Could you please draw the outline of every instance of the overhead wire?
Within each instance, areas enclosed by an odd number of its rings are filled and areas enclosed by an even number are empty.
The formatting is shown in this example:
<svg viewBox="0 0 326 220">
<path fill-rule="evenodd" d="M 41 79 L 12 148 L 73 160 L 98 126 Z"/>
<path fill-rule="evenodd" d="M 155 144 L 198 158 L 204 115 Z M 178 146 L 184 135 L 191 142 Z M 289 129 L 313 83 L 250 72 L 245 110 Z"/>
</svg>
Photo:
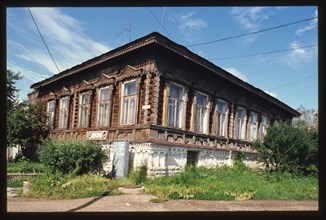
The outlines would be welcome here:
<svg viewBox="0 0 326 220">
<path fill-rule="evenodd" d="M 236 38 L 242 37 L 259 33 L 264 32 L 271 30 L 276 29 L 283 27 L 300 23 L 304 22 L 318 18 L 319 17 L 311 17 L 313 18 L 309 18 L 293 22 L 277 26 L 276 26 L 269 28 L 263 29 L 256 31 L 243 34 L 232 36 L 215 40 L 205 42 L 194 44 L 186 45 L 186 47 L 190 47 L 202 45 L 214 43 L 219 42 Z"/>
<path fill-rule="evenodd" d="M 163 29 L 170 37 L 172 39 L 174 38 L 172 36 L 160 22 L 150 8 L 149 7 L 147 8 L 152 16 L 155 20 Z"/>
<path fill-rule="evenodd" d="M 57 65 L 51 52 L 44 39 L 41 33 L 35 20 L 30 9 L 28 8 L 27 8 L 29 12 L 29 14 L 30 14 L 35 26 L 36 26 L 38 32 L 48 52 L 52 60 L 58 71 L 59 73 L 60 71 L 60 70 Z"/>
<path fill-rule="evenodd" d="M 264 52 L 251 54 L 235 56 L 223 57 L 221 57 L 209 59 L 207 60 L 219 60 L 230 59 L 239 58 L 255 56 L 269 54 L 278 53 L 283 52 L 290 51 L 303 48 L 318 46 L 318 44 L 312 44 L 314 45 L 309 45 L 298 47 L 297 47 L 286 49 L 277 50 Z"/>
</svg>

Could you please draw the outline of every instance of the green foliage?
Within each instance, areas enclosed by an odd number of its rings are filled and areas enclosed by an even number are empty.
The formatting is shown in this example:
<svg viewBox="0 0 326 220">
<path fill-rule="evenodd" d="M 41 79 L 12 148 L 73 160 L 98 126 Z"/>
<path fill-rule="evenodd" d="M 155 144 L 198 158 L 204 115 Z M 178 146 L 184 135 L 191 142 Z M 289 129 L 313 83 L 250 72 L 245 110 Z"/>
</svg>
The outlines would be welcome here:
<svg viewBox="0 0 326 220">
<path fill-rule="evenodd" d="M 7 187 L 23 187 L 23 181 L 25 181 L 28 179 L 24 178 L 26 179 L 22 178 L 17 178 L 19 179 L 11 179 L 7 180 Z"/>
<path fill-rule="evenodd" d="M 146 166 L 142 166 L 138 167 L 130 171 L 128 175 L 128 179 L 129 179 L 135 184 L 140 184 L 146 181 L 147 179 L 147 170 Z"/>
<path fill-rule="evenodd" d="M 314 130 L 310 130 L 294 127 L 288 122 L 279 121 L 274 123 L 268 128 L 267 133 L 262 140 L 259 140 L 254 143 L 254 147 L 261 152 L 263 158 L 266 164 L 270 166 L 277 171 L 286 172 L 290 172 L 303 175 L 317 175 L 318 159 L 318 133 Z"/>
<path fill-rule="evenodd" d="M 17 92 L 20 90 L 16 88 L 16 81 L 17 81 L 23 78 L 22 77 L 19 72 L 16 73 L 11 70 L 7 70 L 6 72 L 7 78 L 6 87 L 7 85 L 7 110 L 8 112 L 12 110 L 17 102 Z"/>
<path fill-rule="evenodd" d="M 20 160 L 9 162 L 7 164 L 7 173 L 39 173 L 44 172 L 45 168 L 45 167 L 42 163 L 36 162 L 31 161 L 27 159 L 20 159 Z"/>
<path fill-rule="evenodd" d="M 15 104 L 14 108 L 7 113 L 7 147 L 21 146 L 24 152 L 29 147 L 34 144 L 37 144 L 39 141 L 47 136 L 48 132 L 46 124 L 47 117 L 43 110 L 44 106 L 42 104 L 38 103 L 34 105 L 29 104 L 27 101 L 25 101 Z M 34 155 L 30 155 L 27 153 L 24 155 L 32 159 Z"/>
<path fill-rule="evenodd" d="M 120 193 L 116 190 L 119 185 L 119 181 L 112 179 L 108 179 L 97 175 L 91 174 L 85 174 L 80 176 L 76 176 L 72 174 L 63 175 L 62 173 L 57 173 L 53 174 L 45 173 L 30 180 L 31 188 L 27 195 L 29 197 L 37 198 L 58 199 L 73 199 L 91 197 L 111 195 L 116 195 Z"/>
<path fill-rule="evenodd" d="M 169 199 L 187 199 L 210 200 L 249 200 L 284 199 L 289 200 L 318 199 L 318 179 L 315 177 L 297 177 L 290 173 L 286 173 L 258 171 L 254 171 L 247 167 L 240 164 L 235 164 L 232 168 L 226 166 L 213 168 L 197 167 L 192 166 L 186 167 L 185 171 L 172 176 L 150 179 L 144 182 L 145 192 L 155 194 L 159 198 L 154 202 L 163 202 Z"/>
<path fill-rule="evenodd" d="M 45 166 L 49 168 L 52 173 L 59 172 L 66 174 L 72 172 L 77 175 L 81 175 L 86 173 L 93 172 L 93 173 L 100 172 L 102 168 L 102 164 L 106 158 L 99 144 L 94 142 L 84 141 L 62 140 L 46 140 L 41 143 L 39 152 L 41 161 Z"/>
</svg>

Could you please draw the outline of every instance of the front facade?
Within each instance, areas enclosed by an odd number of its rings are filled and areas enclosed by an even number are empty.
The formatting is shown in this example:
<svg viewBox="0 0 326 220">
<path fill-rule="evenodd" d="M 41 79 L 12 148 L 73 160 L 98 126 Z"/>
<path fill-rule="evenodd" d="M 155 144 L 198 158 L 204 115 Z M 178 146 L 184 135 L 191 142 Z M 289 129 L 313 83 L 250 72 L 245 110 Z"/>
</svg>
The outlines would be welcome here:
<svg viewBox="0 0 326 220">
<path fill-rule="evenodd" d="M 64 71 L 52 77 L 32 85 L 33 92 L 29 94 L 30 102 L 42 101 L 47 103 L 48 123 L 52 138 L 57 139 L 93 140 L 101 142 L 108 151 L 108 156 L 112 159 L 112 144 L 116 141 L 129 141 L 129 167 L 147 166 L 149 176 L 169 175 L 180 171 L 188 164 L 200 165 L 211 167 L 225 164 L 230 165 L 239 152 L 243 150 L 246 154 L 245 163 L 253 167 L 258 166 L 259 156 L 258 152 L 252 148 L 252 141 L 265 135 L 268 124 L 275 120 L 287 120 L 299 115 L 299 113 L 280 101 L 236 77 L 161 35 L 156 32 L 151 34 Z"/>
</svg>

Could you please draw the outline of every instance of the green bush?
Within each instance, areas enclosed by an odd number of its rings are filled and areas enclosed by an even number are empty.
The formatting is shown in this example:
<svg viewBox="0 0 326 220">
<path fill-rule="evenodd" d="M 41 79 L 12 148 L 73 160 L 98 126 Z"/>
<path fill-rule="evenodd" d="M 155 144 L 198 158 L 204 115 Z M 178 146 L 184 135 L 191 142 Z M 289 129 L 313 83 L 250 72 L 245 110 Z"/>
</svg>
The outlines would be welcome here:
<svg viewBox="0 0 326 220">
<path fill-rule="evenodd" d="M 40 160 L 45 166 L 49 168 L 50 172 L 54 173 L 58 171 L 66 174 L 71 172 L 77 175 L 80 175 L 91 172 L 95 173 L 102 171 L 102 165 L 105 159 L 104 152 L 103 153 L 101 147 L 98 143 L 85 141 L 61 140 L 46 140 L 41 143 L 39 155 L 40 155 Z"/>
<path fill-rule="evenodd" d="M 138 167 L 134 169 L 129 172 L 128 177 L 132 182 L 136 184 L 140 184 L 147 180 L 147 170 L 146 166 L 141 166 L 139 167 Z"/>
<path fill-rule="evenodd" d="M 265 161 L 265 163 L 277 171 L 285 172 L 289 172 L 301 175 L 306 175 L 317 174 L 318 160 L 318 133 L 315 131 L 310 131 L 300 128 L 294 127 L 288 122 L 279 121 L 274 123 L 268 128 L 267 133 L 262 140 L 259 140 L 254 143 L 254 147 L 261 152 L 262 156 Z"/>
</svg>

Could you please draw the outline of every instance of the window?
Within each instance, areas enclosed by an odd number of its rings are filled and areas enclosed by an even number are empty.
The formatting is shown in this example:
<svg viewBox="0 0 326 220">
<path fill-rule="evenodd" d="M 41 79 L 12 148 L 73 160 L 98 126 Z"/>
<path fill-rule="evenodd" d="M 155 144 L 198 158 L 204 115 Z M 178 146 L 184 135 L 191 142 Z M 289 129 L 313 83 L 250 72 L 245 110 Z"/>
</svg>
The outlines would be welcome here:
<svg viewBox="0 0 326 220">
<path fill-rule="evenodd" d="M 167 122 L 167 125 L 175 127 L 182 128 L 182 122 L 183 116 L 182 118 L 183 106 L 183 102 L 184 88 L 175 84 L 171 83 L 169 91 L 168 100 Z"/>
<path fill-rule="evenodd" d="M 135 123 L 136 103 L 136 82 L 134 79 L 133 81 L 127 82 L 123 84 L 122 89 L 122 99 L 121 120 L 121 124 L 133 124 Z"/>
<path fill-rule="evenodd" d="M 218 136 L 225 136 L 227 135 L 226 131 L 227 127 L 227 108 L 228 110 L 227 104 L 226 102 L 218 99 L 217 102 L 215 109 L 216 111 L 216 131 Z"/>
<path fill-rule="evenodd" d="M 109 87 L 105 87 L 105 88 L 100 89 L 99 94 L 98 110 L 98 114 L 97 125 L 100 127 L 108 127 L 109 125 L 110 104 L 110 100 Z"/>
<path fill-rule="evenodd" d="M 260 137 L 264 137 L 266 134 L 267 129 L 268 117 L 264 115 L 263 114 L 261 118 L 260 131 Z"/>
<path fill-rule="evenodd" d="M 53 99 L 51 102 L 50 100 L 47 104 L 47 111 L 48 119 L 47 123 L 48 129 L 52 130 L 53 129 L 55 114 L 55 102 Z"/>
<path fill-rule="evenodd" d="M 205 95 L 201 94 L 197 94 L 196 96 L 195 107 L 195 131 L 197 132 L 204 133 L 208 133 L 208 108 L 207 110 L 208 102 L 208 97 Z"/>
<path fill-rule="evenodd" d="M 249 136 L 250 141 L 254 141 L 257 137 L 257 113 L 253 112 L 251 112 L 250 115 L 250 121 L 249 130 L 250 138 Z"/>
<path fill-rule="evenodd" d="M 193 165 L 194 167 L 197 163 L 198 159 L 198 152 L 196 151 L 187 151 L 187 160 L 186 164 L 189 165 Z"/>
<path fill-rule="evenodd" d="M 59 124 L 59 128 L 67 128 L 68 124 L 69 105 L 69 97 L 65 97 L 60 100 L 60 107 Z"/>
<path fill-rule="evenodd" d="M 79 127 L 82 128 L 87 128 L 89 124 L 90 105 L 90 94 L 88 93 L 84 93 L 80 95 L 80 99 L 79 114 Z"/>
<path fill-rule="evenodd" d="M 238 107 L 237 110 L 236 115 L 237 113 L 236 120 L 236 138 L 239 139 L 244 140 L 245 138 L 245 120 L 246 110 L 244 108 L 240 107 Z"/>
</svg>

